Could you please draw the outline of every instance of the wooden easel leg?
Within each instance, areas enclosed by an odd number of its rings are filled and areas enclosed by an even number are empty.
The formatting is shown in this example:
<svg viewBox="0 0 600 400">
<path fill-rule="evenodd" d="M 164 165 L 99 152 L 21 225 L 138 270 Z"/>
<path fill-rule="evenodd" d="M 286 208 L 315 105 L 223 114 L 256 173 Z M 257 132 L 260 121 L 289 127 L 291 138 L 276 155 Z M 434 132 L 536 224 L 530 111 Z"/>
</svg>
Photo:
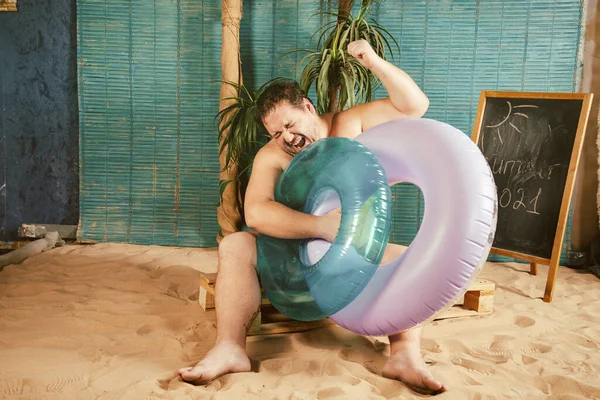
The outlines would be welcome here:
<svg viewBox="0 0 600 400">
<path fill-rule="evenodd" d="M 553 294 L 556 278 L 559 261 L 559 259 L 553 259 L 550 263 L 548 276 L 547 280 L 546 285 L 543 301 L 549 303 L 552 301 Z"/>
<path fill-rule="evenodd" d="M 533 262 L 531 262 L 530 265 L 530 274 L 536 276 L 538 273 L 538 268 L 537 263 Z"/>
</svg>

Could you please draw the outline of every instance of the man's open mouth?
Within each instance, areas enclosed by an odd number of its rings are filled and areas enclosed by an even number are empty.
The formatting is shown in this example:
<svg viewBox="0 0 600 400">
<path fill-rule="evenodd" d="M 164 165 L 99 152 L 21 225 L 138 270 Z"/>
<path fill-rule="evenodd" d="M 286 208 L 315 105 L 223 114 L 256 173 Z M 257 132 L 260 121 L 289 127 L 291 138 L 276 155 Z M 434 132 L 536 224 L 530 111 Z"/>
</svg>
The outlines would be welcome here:
<svg viewBox="0 0 600 400">
<path fill-rule="evenodd" d="M 296 135 L 293 140 L 293 141 L 287 144 L 288 152 L 288 153 L 293 154 L 291 155 L 296 154 L 301 151 L 304 147 L 311 143 L 311 141 L 303 135 Z"/>
<path fill-rule="evenodd" d="M 302 136 L 297 136 L 291 146 L 297 149 L 301 149 L 305 146 L 306 142 L 306 138 Z"/>
</svg>

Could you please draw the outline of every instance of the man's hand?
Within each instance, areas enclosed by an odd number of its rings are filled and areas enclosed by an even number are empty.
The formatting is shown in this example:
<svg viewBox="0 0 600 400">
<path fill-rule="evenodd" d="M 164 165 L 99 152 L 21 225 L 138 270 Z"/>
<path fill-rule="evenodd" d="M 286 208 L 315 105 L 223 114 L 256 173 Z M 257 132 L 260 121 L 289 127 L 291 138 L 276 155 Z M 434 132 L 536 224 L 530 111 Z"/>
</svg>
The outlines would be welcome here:
<svg viewBox="0 0 600 400">
<path fill-rule="evenodd" d="M 366 40 L 362 39 L 348 43 L 348 53 L 378 78 L 388 92 L 389 97 L 375 100 L 362 104 L 358 104 L 339 113 L 335 118 L 335 126 L 332 136 L 346 137 L 354 139 L 363 132 L 375 126 L 394 120 L 404 118 L 420 118 L 425 114 L 429 106 L 428 98 L 415 82 L 403 71 L 377 54 Z"/>
<path fill-rule="evenodd" d="M 319 229 L 321 233 L 320 235 L 322 239 L 326 240 L 331 243 L 334 242 L 338 232 L 341 220 L 341 208 L 337 208 L 320 217 L 319 222 L 320 227 Z"/>
<path fill-rule="evenodd" d="M 352 42 L 348 44 L 348 53 L 359 61 L 360 64 L 366 68 L 371 69 L 376 65 L 376 63 L 382 60 L 376 53 L 372 48 L 370 44 L 364 39 L 360 39 Z"/>
</svg>

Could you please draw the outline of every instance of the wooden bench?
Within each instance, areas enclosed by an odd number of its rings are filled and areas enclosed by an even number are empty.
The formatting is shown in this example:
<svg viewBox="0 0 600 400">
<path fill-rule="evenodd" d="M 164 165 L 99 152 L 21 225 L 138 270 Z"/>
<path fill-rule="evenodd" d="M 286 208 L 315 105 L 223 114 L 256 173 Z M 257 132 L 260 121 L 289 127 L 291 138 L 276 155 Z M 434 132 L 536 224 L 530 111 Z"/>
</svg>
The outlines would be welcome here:
<svg viewBox="0 0 600 400">
<path fill-rule="evenodd" d="M 335 324 L 330 318 L 314 321 L 296 321 L 279 313 L 270 302 L 263 290 L 260 309 L 257 316 L 249 330 L 248 335 L 260 335 L 306 331 Z M 477 279 L 469 288 L 463 297 L 452 306 L 435 317 L 435 320 L 488 314 L 493 311 L 493 298 L 496 285 L 492 282 L 484 279 Z M 199 303 L 205 312 L 215 308 L 215 302 L 214 298 L 215 292 L 216 273 L 201 273 L 199 293 Z"/>
</svg>

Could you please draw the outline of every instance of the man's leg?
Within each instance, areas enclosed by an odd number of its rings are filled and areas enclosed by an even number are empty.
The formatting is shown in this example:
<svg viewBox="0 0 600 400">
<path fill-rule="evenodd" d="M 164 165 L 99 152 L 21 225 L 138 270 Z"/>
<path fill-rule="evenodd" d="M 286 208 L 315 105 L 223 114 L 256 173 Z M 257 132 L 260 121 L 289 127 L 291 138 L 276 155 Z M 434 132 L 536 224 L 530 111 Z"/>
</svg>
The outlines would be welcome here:
<svg viewBox="0 0 600 400">
<path fill-rule="evenodd" d="M 197 384 L 203 384 L 227 373 L 250 371 L 251 365 L 245 349 L 247 331 L 258 312 L 259 308 L 261 295 L 259 283 L 255 268 L 256 262 L 256 239 L 254 235 L 248 232 L 237 232 L 224 237 L 219 246 L 219 266 L 215 289 L 215 302 L 217 321 L 217 338 L 214 346 L 200 362 L 194 367 L 181 368 L 178 372 L 184 380 Z"/>
<path fill-rule="evenodd" d="M 388 337 L 390 341 L 390 356 L 382 370 L 382 375 L 389 378 L 401 381 L 413 390 L 420 393 L 433 394 L 445 391 L 444 385 L 434 379 L 422 358 L 421 351 L 421 339 L 423 331 L 423 327 L 419 326 L 406 331 L 395 334 Z M 390 244 L 387 248 L 381 263 L 384 264 L 394 259 L 400 255 L 406 250 L 406 247 L 398 245 Z"/>
</svg>

